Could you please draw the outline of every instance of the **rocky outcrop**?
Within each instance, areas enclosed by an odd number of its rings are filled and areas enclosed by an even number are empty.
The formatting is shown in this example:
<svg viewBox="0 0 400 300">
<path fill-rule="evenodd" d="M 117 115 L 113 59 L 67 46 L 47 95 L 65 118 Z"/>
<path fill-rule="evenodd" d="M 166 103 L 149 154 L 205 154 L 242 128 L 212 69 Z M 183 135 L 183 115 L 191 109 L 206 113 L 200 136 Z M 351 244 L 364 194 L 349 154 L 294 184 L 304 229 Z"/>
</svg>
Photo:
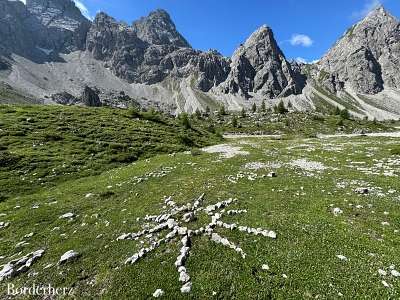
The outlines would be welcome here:
<svg viewBox="0 0 400 300">
<path fill-rule="evenodd" d="M 139 20 L 133 23 L 132 29 L 136 32 L 137 36 L 143 41 L 149 44 L 154 45 L 173 45 L 177 47 L 191 48 L 190 44 L 186 41 L 184 37 L 176 30 L 176 26 L 171 19 L 168 13 L 164 10 L 160 9 L 150 13 L 148 17 L 143 17 Z"/>
<path fill-rule="evenodd" d="M 400 61 L 400 24 L 398 20 L 387 12 L 381 5 L 373 11 L 364 19 L 349 29 L 345 34 L 323 58 L 319 64 L 320 71 L 319 78 L 323 85 L 332 92 L 336 92 L 342 90 L 346 83 L 358 93 L 375 94 L 382 91 L 386 87 L 400 89 L 400 75 L 398 68 Z"/>
<path fill-rule="evenodd" d="M 52 53 L 56 53 L 62 52 L 66 53 L 77 50 L 85 50 L 85 45 L 86 35 L 90 26 L 90 21 L 83 17 L 79 10 L 71 0 L 27 0 L 25 5 L 20 1 L 0 0 L 0 54 L 7 56 L 13 53 L 35 60 L 43 56 L 48 56 Z"/>
<path fill-rule="evenodd" d="M 247 97 L 252 93 L 259 93 L 264 96 L 270 98 L 283 97 L 292 94 L 301 93 L 301 85 L 296 82 L 295 75 L 289 63 L 275 41 L 272 30 L 268 26 L 263 26 L 252 34 L 246 42 L 237 49 L 233 56 L 231 66 L 231 70 L 227 79 L 222 85 L 221 88 L 224 93 L 241 94 Z"/>
<path fill-rule="evenodd" d="M 67 105 L 74 105 L 80 103 L 80 100 L 74 96 L 69 93 L 65 92 L 60 92 L 62 93 L 57 93 L 52 95 L 51 98 L 51 100 L 58 104 Z"/>
<path fill-rule="evenodd" d="M 28 34 L 24 21 L 28 18 L 29 14 L 24 4 L 19 1 L 9 1 L 1 0 L 0 5 L 0 54 L 4 55 L 8 55 L 12 53 L 16 53 L 22 55 L 27 55 L 35 45 L 34 37 Z"/>
<path fill-rule="evenodd" d="M 98 107 L 102 106 L 99 96 L 97 92 L 91 88 L 87 86 L 85 86 L 85 88 L 82 94 L 81 100 L 84 105 L 91 107 Z"/>
</svg>

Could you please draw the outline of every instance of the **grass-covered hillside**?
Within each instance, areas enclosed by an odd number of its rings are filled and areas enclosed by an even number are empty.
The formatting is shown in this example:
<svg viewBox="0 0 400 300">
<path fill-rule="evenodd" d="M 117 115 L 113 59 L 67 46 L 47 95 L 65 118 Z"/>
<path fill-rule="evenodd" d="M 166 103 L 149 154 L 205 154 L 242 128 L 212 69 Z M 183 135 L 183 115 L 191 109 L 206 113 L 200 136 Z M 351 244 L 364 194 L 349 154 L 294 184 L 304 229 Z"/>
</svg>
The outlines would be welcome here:
<svg viewBox="0 0 400 300">
<path fill-rule="evenodd" d="M 180 120 L 163 116 L 155 112 L 139 113 L 133 110 L 55 106 L 27 106 L 1 105 L 0 110 L 0 200 L 20 195 L 42 187 L 48 187 L 65 180 L 99 174 L 103 171 L 158 154 L 179 152 L 194 147 L 201 147 L 220 141 L 217 136 L 205 130 L 183 124 Z"/>
</svg>

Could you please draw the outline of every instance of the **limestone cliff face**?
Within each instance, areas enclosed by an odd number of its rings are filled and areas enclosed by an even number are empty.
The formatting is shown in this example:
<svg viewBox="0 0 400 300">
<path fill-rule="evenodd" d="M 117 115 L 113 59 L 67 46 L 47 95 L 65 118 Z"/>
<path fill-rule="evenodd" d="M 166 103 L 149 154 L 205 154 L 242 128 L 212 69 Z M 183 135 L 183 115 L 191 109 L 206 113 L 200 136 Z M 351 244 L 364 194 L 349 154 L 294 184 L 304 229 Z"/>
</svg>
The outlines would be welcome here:
<svg viewBox="0 0 400 300">
<path fill-rule="evenodd" d="M 300 83 L 296 81 L 296 77 L 291 65 L 287 60 L 275 41 L 272 30 L 266 26 L 262 26 L 248 38 L 246 42 L 237 49 L 232 58 L 231 70 L 226 81 L 221 85 L 221 89 L 226 93 L 239 93 L 248 96 L 251 92 L 256 93 L 260 93 L 264 96 L 270 98 L 280 97 L 301 92 L 301 87 Z"/>
<path fill-rule="evenodd" d="M 89 29 L 91 23 L 83 16 L 79 10 L 71 0 L 26 0 L 26 7 L 30 15 L 26 22 L 27 28 L 35 38 L 37 46 L 46 49 L 50 49 L 59 52 L 68 52 L 85 49 L 86 35 Z"/>
<path fill-rule="evenodd" d="M 399 89 L 400 87 L 400 75 L 398 68 L 400 61 L 400 24 L 398 20 L 387 12 L 383 7 L 378 7 L 373 11 L 364 19 L 349 29 L 346 33 L 322 59 L 319 64 L 321 70 L 320 77 L 324 79 L 324 84 L 330 91 L 335 92 L 342 89 L 345 84 L 349 84 L 357 92 L 368 94 L 375 94 L 383 90 L 384 86 Z"/>
<path fill-rule="evenodd" d="M 193 75 L 197 78 L 196 86 L 200 89 L 205 91 L 225 80 L 229 67 L 228 62 L 219 53 L 211 51 L 206 53 L 192 49 L 188 42 L 178 33 L 174 24 L 166 11 L 158 10 L 146 17 L 142 18 L 131 26 L 117 21 L 113 18 L 103 13 L 97 15 L 89 31 L 86 44 L 88 51 L 92 52 L 95 58 L 105 61 L 107 66 L 118 76 L 130 82 L 137 83 L 153 84 L 161 82 L 168 77 L 183 78 Z"/>
</svg>

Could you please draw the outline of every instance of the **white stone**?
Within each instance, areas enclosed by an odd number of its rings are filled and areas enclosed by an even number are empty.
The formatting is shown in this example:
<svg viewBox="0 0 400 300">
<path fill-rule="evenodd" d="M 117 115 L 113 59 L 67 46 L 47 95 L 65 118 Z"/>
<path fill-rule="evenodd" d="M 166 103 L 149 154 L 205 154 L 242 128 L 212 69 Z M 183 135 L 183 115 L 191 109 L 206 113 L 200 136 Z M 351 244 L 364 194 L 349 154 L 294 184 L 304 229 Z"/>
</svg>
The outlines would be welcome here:
<svg viewBox="0 0 400 300">
<path fill-rule="evenodd" d="M 75 252 L 74 250 L 70 250 L 68 251 L 62 255 L 58 263 L 61 265 L 62 264 L 70 262 L 76 259 L 80 256 L 78 252 Z"/>
<path fill-rule="evenodd" d="M 156 298 L 162 297 L 165 293 L 164 292 L 162 289 L 158 289 L 153 293 L 153 297 Z"/>
<path fill-rule="evenodd" d="M 391 269 L 391 275 L 395 277 L 400 277 L 400 272 L 398 272 L 398 271 L 393 269 L 392 271 Z"/>
<path fill-rule="evenodd" d="M 387 274 L 387 272 L 381 269 L 378 270 L 378 274 L 380 274 L 382 276 L 386 276 Z"/>
<path fill-rule="evenodd" d="M 192 285 L 192 283 L 190 282 L 188 282 L 182 286 L 181 289 L 181 293 L 190 293 Z"/>
<path fill-rule="evenodd" d="M 67 213 L 59 217 L 59 219 L 70 219 L 76 216 L 75 215 L 75 214 L 71 212 L 69 213 Z"/>
<path fill-rule="evenodd" d="M 180 282 L 185 283 L 189 281 L 190 280 L 190 276 L 184 271 L 183 271 L 181 272 L 180 273 L 179 280 Z"/>
<path fill-rule="evenodd" d="M 262 265 L 262 270 L 269 270 L 270 269 L 269 265 L 265 264 Z"/>
<path fill-rule="evenodd" d="M 336 255 L 337 257 L 338 258 L 343 261 L 348 261 L 348 258 L 342 255 Z"/>
<path fill-rule="evenodd" d="M 343 213 L 342 209 L 341 209 L 337 207 L 332 210 L 332 211 L 335 216 L 337 216 Z"/>
</svg>

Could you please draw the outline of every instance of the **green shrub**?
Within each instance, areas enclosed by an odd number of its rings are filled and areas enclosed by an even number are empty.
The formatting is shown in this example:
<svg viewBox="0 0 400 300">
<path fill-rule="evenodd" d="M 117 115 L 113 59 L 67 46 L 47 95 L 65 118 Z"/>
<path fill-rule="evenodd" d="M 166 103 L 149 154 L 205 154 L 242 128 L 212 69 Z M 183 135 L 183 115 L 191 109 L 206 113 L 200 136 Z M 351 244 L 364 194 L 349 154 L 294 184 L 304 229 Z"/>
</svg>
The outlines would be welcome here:
<svg viewBox="0 0 400 300">
<path fill-rule="evenodd" d="M 110 198 L 115 195 L 115 192 L 111 191 L 105 191 L 107 192 L 103 192 L 99 194 L 99 197 L 102 199 L 106 199 Z"/>
<path fill-rule="evenodd" d="M 396 146 L 395 148 L 391 149 L 391 151 L 390 151 L 392 155 L 400 155 L 400 146 Z"/>
<path fill-rule="evenodd" d="M 276 108 L 276 112 L 280 114 L 284 114 L 288 113 L 288 109 L 285 106 L 283 100 L 281 100 Z"/>
<path fill-rule="evenodd" d="M 141 113 L 141 115 L 143 119 L 159 123 L 164 123 L 164 119 L 163 121 L 161 114 L 157 112 L 154 108 L 149 109 L 151 110 Z"/>
<path fill-rule="evenodd" d="M 7 151 L 0 151 L 0 168 L 9 168 L 14 166 L 20 161 L 21 157 L 17 155 L 11 153 Z"/>
<path fill-rule="evenodd" d="M 193 146 L 194 144 L 193 140 L 188 136 L 190 135 L 184 134 L 180 134 L 179 136 L 178 134 L 178 138 L 180 142 L 181 143 L 186 146 Z"/>
<path fill-rule="evenodd" d="M 56 133 L 45 133 L 44 137 L 43 135 L 43 140 L 46 142 L 51 142 L 60 141 L 64 139 L 62 136 Z"/>
<path fill-rule="evenodd" d="M 253 103 L 252 108 L 253 109 L 251 109 L 254 114 L 257 110 L 257 108 L 256 103 Z"/>
<path fill-rule="evenodd" d="M 8 197 L 5 195 L 1 193 L 0 194 L 0 203 L 5 201 L 5 199 L 6 201 Z"/>
<path fill-rule="evenodd" d="M 140 112 L 140 110 L 139 112 L 136 108 L 132 107 L 130 109 L 129 107 L 128 113 L 129 117 L 133 118 L 137 119 L 135 118 L 140 118 L 142 116 Z"/>
<path fill-rule="evenodd" d="M 341 110 L 340 114 L 341 118 L 345 120 L 349 120 L 350 118 L 350 114 L 348 110 L 346 109 L 342 109 L 344 110 Z"/>
<path fill-rule="evenodd" d="M 186 129 L 190 129 L 191 127 L 191 125 L 188 114 L 186 113 L 182 113 L 178 116 L 178 120 L 179 119 L 182 126 Z"/>
<path fill-rule="evenodd" d="M 130 163 L 136 161 L 137 161 L 138 158 L 136 154 L 132 153 L 120 153 L 115 155 L 114 155 L 110 158 L 110 162 L 113 163 Z"/>
<path fill-rule="evenodd" d="M 232 127 L 237 128 L 238 126 L 238 121 L 236 116 L 233 116 L 232 119 L 231 123 Z"/>
<path fill-rule="evenodd" d="M 191 151 L 191 155 L 194 156 L 199 156 L 203 154 L 203 153 L 200 149 L 196 148 L 192 148 Z"/>
</svg>

